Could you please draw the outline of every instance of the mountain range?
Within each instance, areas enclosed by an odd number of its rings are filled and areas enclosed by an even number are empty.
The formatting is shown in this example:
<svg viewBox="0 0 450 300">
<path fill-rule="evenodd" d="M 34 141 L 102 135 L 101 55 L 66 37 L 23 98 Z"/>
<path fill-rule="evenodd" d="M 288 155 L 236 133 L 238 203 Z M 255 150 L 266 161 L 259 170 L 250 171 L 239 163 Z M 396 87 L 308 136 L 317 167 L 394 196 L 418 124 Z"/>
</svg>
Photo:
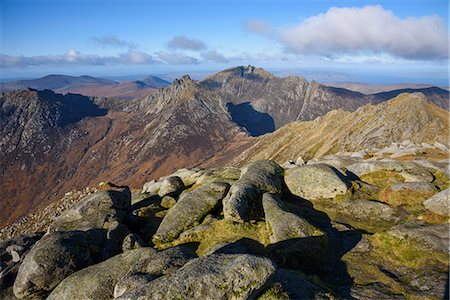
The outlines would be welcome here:
<svg viewBox="0 0 450 300">
<path fill-rule="evenodd" d="M 170 83 L 156 76 L 148 76 L 140 80 L 134 81 L 125 81 L 117 82 L 112 80 L 97 78 L 89 76 L 83 76 L 49 75 L 37 79 L 13 81 L 0 84 L 0 91 L 11 91 L 29 88 L 40 90 L 48 89 L 60 93 L 75 93 L 87 96 L 105 97 L 109 97 L 129 100 L 135 98 L 144 97 L 155 92 L 158 89 L 168 85 Z"/>
<path fill-rule="evenodd" d="M 101 181 L 112 181 L 136 187 L 148 180 L 158 178 L 180 168 L 229 164 L 233 159 L 242 161 L 265 155 L 273 156 L 282 141 L 297 147 L 299 152 L 287 151 L 290 158 L 294 154 L 319 155 L 353 147 L 372 146 L 386 146 L 392 139 L 372 139 L 364 137 L 385 133 L 384 127 L 407 132 L 400 137 L 419 142 L 429 134 L 440 140 L 448 131 L 448 123 L 441 119 L 449 114 L 441 108 L 447 108 L 448 91 L 437 88 L 418 89 L 419 96 L 399 96 L 402 100 L 388 101 L 404 91 L 367 95 L 339 88 L 329 87 L 294 76 L 279 78 L 262 69 L 251 66 L 242 66 L 222 71 L 197 82 L 186 75 L 149 95 L 125 102 L 71 94 L 61 95 L 56 92 L 29 89 L 2 93 L 0 99 L 0 193 L 1 225 L 6 224 L 59 198 L 68 191 L 96 184 Z M 55 90 L 72 88 L 78 85 L 70 81 L 54 86 Z M 332 136 L 347 138 L 348 144 L 338 143 Z M 437 120 L 435 126 L 422 126 L 428 121 Z M 157 79 L 148 79 L 146 85 L 160 83 Z M 400 115 L 406 120 L 396 125 L 395 121 Z M 100 83 L 106 86 L 118 85 L 107 81 Z M 330 142 L 324 143 L 325 137 L 331 137 Z M 284 154 L 276 158 L 284 159 L 289 156 Z M 91 78 L 84 78 L 84 82 L 91 82 Z M 255 153 L 248 156 L 242 156 L 246 153 Z M 306 134 L 316 138 L 306 138 Z M 260 153 L 257 145 L 262 145 Z"/>
</svg>

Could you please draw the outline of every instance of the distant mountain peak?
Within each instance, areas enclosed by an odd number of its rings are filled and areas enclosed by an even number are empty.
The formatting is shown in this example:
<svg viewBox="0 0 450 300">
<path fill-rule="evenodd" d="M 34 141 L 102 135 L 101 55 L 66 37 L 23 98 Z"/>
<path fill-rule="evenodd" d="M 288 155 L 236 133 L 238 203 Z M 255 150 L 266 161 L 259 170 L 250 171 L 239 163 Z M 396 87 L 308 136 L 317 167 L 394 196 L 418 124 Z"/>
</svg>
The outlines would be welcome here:
<svg viewBox="0 0 450 300">
<path fill-rule="evenodd" d="M 262 68 L 253 66 L 252 65 L 248 65 L 246 66 L 238 66 L 233 68 L 227 69 L 218 73 L 226 74 L 230 76 L 236 77 L 253 78 L 271 78 L 275 76 L 271 73 Z"/>
</svg>

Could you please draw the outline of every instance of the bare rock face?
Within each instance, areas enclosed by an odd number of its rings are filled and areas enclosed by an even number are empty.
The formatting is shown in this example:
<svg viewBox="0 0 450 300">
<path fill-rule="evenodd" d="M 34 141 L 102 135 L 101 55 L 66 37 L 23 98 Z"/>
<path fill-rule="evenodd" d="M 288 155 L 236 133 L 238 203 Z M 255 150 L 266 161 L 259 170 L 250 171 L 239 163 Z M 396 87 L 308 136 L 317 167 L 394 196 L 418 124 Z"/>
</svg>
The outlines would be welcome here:
<svg viewBox="0 0 450 300">
<path fill-rule="evenodd" d="M 213 183 L 206 184 L 190 192 L 187 192 L 181 195 L 180 198 L 174 207 L 170 209 L 168 213 L 162 222 L 153 238 L 154 243 L 170 242 L 179 236 L 184 231 L 194 226 L 203 220 L 204 217 L 219 204 L 228 191 L 229 185 L 225 183 L 217 182 L 211 182 Z"/>
<path fill-rule="evenodd" d="M 442 191 L 441 191 L 425 201 L 424 201 L 423 205 L 430 211 L 437 214 L 445 216 L 449 216 L 450 214 L 450 189 L 446 189 Z"/>
<path fill-rule="evenodd" d="M 286 240 L 310 236 L 315 235 L 319 230 L 310 224 L 304 219 L 294 214 L 283 209 L 279 202 L 280 200 L 275 196 L 266 192 L 262 198 L 266 224 L 271 234 L 270 239 L 271 243 L 275 243 Z"/>
<path fill-rule="evenodd" d="M 189 299 L 247 299 L 256 296 L 257 292 L 269 281 L 276 269 L 275 264 L 269 259 L 252 255 L 244 254 L 214 254 L 209 256 L 198 258 L 191 261 L 173 274 L 161 277 L 128 292 L 117 299 L 174 299 L 178 298 Z"/>
<path fill-rule="evenodd" d="M 282 174 L 283 170 L 278 164 L 273 161 L 265 160 L 260 160 L 250 164 L 244 169 L 240 178 L 231 188 L 227 196 L 223 199 L 224 215 L 225 219 L 237 222 L 243 222 L 251 220 L 257 220 L 263 216 L 263 212 L 261 199 L 263 193 L 266 192 L 277 194 L 281 194 L 283 189 L 282 184 Z"/>
<path fill-rule="evenodd" d="M 73 207 L 67 210 L 59 217 L 55 221 L 50 227 L 49 231 L 85 230 L 88 230 L 94 228 L 104 228 L 106 222 L 115 220 L 121 222 L 123 218 L 123 212 L 130 208 L 131 202 L 131 195 L 128 188 L 124 188 L 119 190 L 111 190 L 95 193 L 87 196 Z"/>
<path fill-rule="evenodd" d="M 158 194 L 161 198 L 167 195 L 174 195 L 178 196 L 184 188 L 184 184 L 182 180 L 177 176 L 172 176 L 163 180 L 159 189 Z"/>
<path fill-rule="evenodd" d="M 339 171 L 332 167 L 324 164 L 315 164 L 313 165 L 306 165 L 290 169 L 286 172 L 285 179 L 286 184 L 291 192 L 296 195 L 306 199 L 325 198 L 332 198 L 347 193 L 349 184 L 342 174 Z"/>
<path fill-rule="evenodd" d="M 73 274 L 60 283 L 56 289 L 49 295 L 48 299 L 112 299 L 115 285 L 124 277 L 137 273 L 151 274 L 153 278 L 173 272 L 195 256 L 193 252 L 180 246 L 157 253 L 154 249 L 145 247 L 129 251 L 111 258 L 101 263 L 91 266 Z"/>
<path fill-rule="evenodd" d="M 88 266 L 93 263 L 88 243 L 86 239 L 86 233 L 78 231 L 73 231 L 69 232 L 56 232 L 47 235 L 37 242 L 25 258 L 19 269 L 14 285 L 14 295 L 20 299 L 36 297 L 44 297 L 49 293 L 66 277 L 75 272 Z"/>
</svg>

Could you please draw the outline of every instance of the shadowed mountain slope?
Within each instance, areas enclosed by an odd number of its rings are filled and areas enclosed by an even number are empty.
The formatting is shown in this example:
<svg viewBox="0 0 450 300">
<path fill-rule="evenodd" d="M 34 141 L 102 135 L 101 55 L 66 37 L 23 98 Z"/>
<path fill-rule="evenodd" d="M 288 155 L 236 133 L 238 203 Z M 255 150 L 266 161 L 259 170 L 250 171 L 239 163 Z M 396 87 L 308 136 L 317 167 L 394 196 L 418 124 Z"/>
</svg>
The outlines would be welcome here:
<svg viewBox="0 0 450 300">
<path fill-rule="evenodd" d="M 300 156 L 308 158 L 319 157 L 325 154 L 341 151 L 353 151 L 368 148 L 387 146 L 394 142 L 409 140 L 420 143 L 424 142 L 433 143 L 437 141 L 447 144 L 449 132 L 449 113 L 433 104 L 421 93 L 405 94 L 400 95 L 393 99 L 377 105 L 366 105 L 353 112 L 338 110 L 333 111 L 313 121 L 302 122 L 298 121 L 289 124 L 271 133 L 258 138 L 253 145 L 234 160 L 234 164 L 242 165 L 251 161 L 261 159 L 274 159 L 281 163 Z"/>
</svg>

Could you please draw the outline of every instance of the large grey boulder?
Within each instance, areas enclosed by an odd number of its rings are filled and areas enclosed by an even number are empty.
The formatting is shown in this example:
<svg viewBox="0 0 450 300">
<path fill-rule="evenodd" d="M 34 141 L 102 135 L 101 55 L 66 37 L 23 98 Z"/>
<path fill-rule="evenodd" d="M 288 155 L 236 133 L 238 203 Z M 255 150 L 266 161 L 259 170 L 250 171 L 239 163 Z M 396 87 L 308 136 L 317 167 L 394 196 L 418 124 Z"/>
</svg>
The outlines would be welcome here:
<svg viewBox="0 0 450 300">
<path fill-rule="evenodd" d="M 42 237 L 42 233 L 36 234 L 28 234 L 19 236 L 9 239 L 0 241 L 0 299 L 8 299 L 7 293 L 10 299 L 15 299 L 12 291 L 12 287 L 16 278 L 18 271 L 23 260 L 34 244 Z"/>
<path fill-rule="evenodd" d="M 236 222 L 243 222 L 247 221 L 261 218 L 263 215 L 261 199 L 262 192 L 253 185 L 252 184 L 237 182 L 230 189 L 227 195 L 223 200 L 223 210 L 225 219 L 230 220 Z"/>
<path fill-rule="evenodd" d="M 162 184 L 162 182 L 157 182 L 154 180 L 144 183 L 142 191 L 142 193 L 147 193 L 152 195 L 156 195 L 160 189 Z"/>
<path fill-rule="evenodd" d="M 270 280 L 276 269 L 275 265 L 270 259 L 246 254 L 214 254 L 212 255 L 198 258 L 191 261 L 185 265 L 176 272 L 170 275 L 163 276 L 135 289 L 131 290 L 117 299 L 233 299 L 248 299 L 254 297 Z"/>
<path fill-rule="evenodd" d="M 279 201 L 280 201 L 278 197 L 269 193 L 265 193 L 262 198 L 266 224 L 268 229 L 271 234 L 270 239 L 272 243 L 290 239 L 311 236 L 318 232 L 318 230 L 304 219 L 294 214 L 283 209 Z"/>
<path fill-rule="evenodd" d="M 13 290 L 16 297 L 20 299 L 38 297 L 44 297 L 49 293 L 65 278 L 73 273 L 90 265 L 93 263 L 88 243 L 86 239 L 86 233 L 77 231 L 71 232 L 56 232 L 47 235 L 37 242 L 24 259 L 20 267 L 15 281 Z"/>
<path fill-rule="evenodd" d="M 188 251 L 181 247 L 175 247 L 168 250 L 157 253 L 153 248 L 142 247 L 113 257 L 105 261 L 76 272 L 61 282 L 53 291 L 47 299 L 90 299 L 94 300 L 109 299 L 113 298 L 114 290 L 115 285 L 124 277 L 128 275 L 142 272 L 151 274 L 155 277 L 172 272 L 183 265 L 194 256 L 193 251 Z"/>
<path fill-rule="evenodd" d="M 118 281 L 114 288 L 114 297 L 118 297 L 131 290 L 138 288 L 143 284 L 163 275 L 171 274 L 175 272 L 189 261 L 197 256 L 193 250 L 185 246 L 182 245 L 173 247 L 157 253 L 153 256 L 141 261 L 137 262 L 133 268 L 124 276 Z"/>
<path fill-rule="evenodd" d="M 109 190 L 95 193 L 87 196 L 72 207 L 63 212 L 50 226 L 48 230 L 50 232 L 54 231 L 89 230 L 95 228 L 107 228 L 107 223 L 115 220 L 122 222 L 126 214 L 126 210 L 130 209 L 131 203 L 131 195 L 130 191 L 127 187 L 117 190 Z"/>
<path fill-rule="evenodd" d="M 170 176 L 172 177 L 168 177 L 163 180 L 158 192 L 158 196 L 163 197 L 167 195 L 174 195 L 176 196 L 180 194 L 184 188 L 184 184 L 180 177 L 176 176 Z"/>
<path fill-rule="evenodd" d="M 437 214 L 445 216 L 449 216 L 450 214 L 450 189 L 445 189 L 423 202 L 424 207 L 430 211 Z"/>
<path fill-rule="evenodd" d="M 290 169 L 286 172 L 285 179 L 286 185 L 293 194 L 309 200 L 309 199 L 324 198 L 332 198 L 347 193 L 349 184 L 345 177 L 336 169 L 330 166 L 323 164 L 314 164 L 312 165 L 306 165 Z"/>
<path fill-rule="evenodd" d="M 251 184 L 263 192 L 267 192 L 277 194 L 282 194 L 282 178 L 283 170 L 276 162 L 269 160 L 260 160 L 251 163 L 242 170 L 242 174 L 238 182 Z"/>
<path fill-rule="evenodd" d="M 282 179 L 283 170 L 278 164 L 273 161 L 267 160 L 262 160 L 251 163 L 243 170 L 240 179 L 233 185 L 228 194 L 223 200 L 224 218 L 236 222 L 244 222 L 249 220 L 262 218 L 263 216 L 261 197 L 264 192 L 276 194 L 281 194 L 283 190 Z"/>
<path fill-rule="evenodd" d="M 170 209 L 158 228 L 156 233 L 153 237 L 153 243 L 160 243 L 169 242 L 175 239 L 184 231 L 200 223 L 207 214 L 217 206 L 226 194 L 229 188 L 228 183 L 212 182 L 200 187 L 190 192 L 183 193 L 174 207 Z"/>
</svg>

